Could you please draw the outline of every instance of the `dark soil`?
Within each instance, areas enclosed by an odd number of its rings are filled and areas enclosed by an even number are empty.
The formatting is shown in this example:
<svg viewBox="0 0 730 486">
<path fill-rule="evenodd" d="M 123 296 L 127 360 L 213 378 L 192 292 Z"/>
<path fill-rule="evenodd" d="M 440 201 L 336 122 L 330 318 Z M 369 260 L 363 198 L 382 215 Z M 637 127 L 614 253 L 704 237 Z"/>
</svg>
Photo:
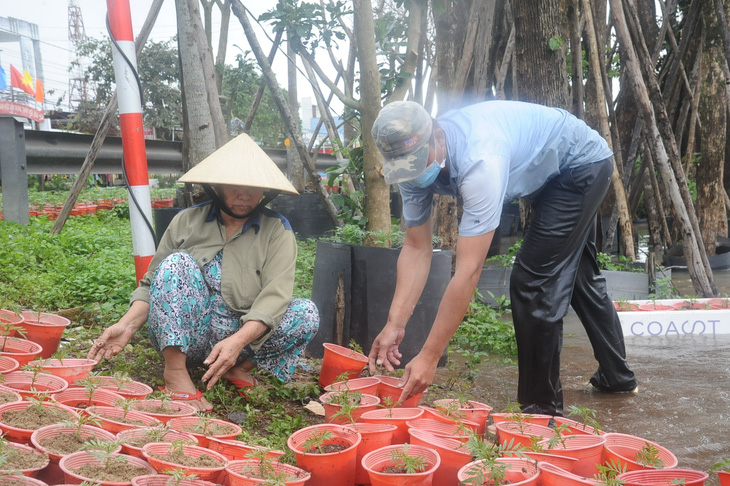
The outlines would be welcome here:
<svg viewBox="0 0 730 486">
<path fill-rule="evenodd" d="M 48 463 L 48 456 L 45 454 L 40 454 L 30 451 L 9 446 L 4 448 L 2 454 L 7 458 L 7 462 L 1 468 L 6 471 L 18 471 L 39 468 Z"/>
<path fill-rule="evenodd" d="M 314 454 L 327 454 L 332 453 L 339 452 L 348 448 L 350 446 L 341 444 L 331 443 L 332 444 L 327 444 L 320 447 L 315 447 L 310 449 L 305 453 Z"/>
<path fill-rule="evenodd" d="M 206 468 L 219 468 L 224 465 L 213 457 L 206 454 L 202 454 L 197 457 L 188 456 L 179 451 L 174 451 L 176 452 L 165 454 L 153 454 L 152 456 L 160 460 L 170 463 L 187 467 Z"/>
<path fill-rule="evenodd" d="M 28 430 L 36 430 L 45 426 L 55 424 L 64 420 L 72 419 L 74 417 L 68 412 L 61 409 L 49 407 L 44 407 L 39 410 L 34 406 L 30 406 L 25 409 L 19 410 L 8 410 L 3 413 L 0 421 L 5 424 L 19 429 Z"/>
<path fill-rule="evenodd" d="M 390 465 L 387 466 L 381 470 L 382 473 L 389 474 L 406 474 L 407 472 L 406 468 L 402 466 Z"/>
<path fill-rule="evenodd" d="M 74 433 L 70 432 L 71 433 L 61 433 L 55 436 L 46 438 L 40 441 L 40 445 L 45 449 L 55 454 L 66 455 L 76 452 L 82 449 L 88 440 L 94 439 L 106 442 L 105 440 L 96 438 L 90 438 L 85 440 L 80 438 Z"/>
<path fill-rule="evenodd" d="M 151 474 L 147 468 L 126 462 L 117 461 L 106 465 L 97 465 L 87 464 L 75 470 L 74 473 L 80 476 L 98 481 L 113 482 L 130 482 L 132 478 L 142 475 Z"/>
<path fill-rule="evenodd" d="M 17 401 L 17 396 L 13 394 L 0 392 L 0 405 L 12 402 Z"/>
</svg>

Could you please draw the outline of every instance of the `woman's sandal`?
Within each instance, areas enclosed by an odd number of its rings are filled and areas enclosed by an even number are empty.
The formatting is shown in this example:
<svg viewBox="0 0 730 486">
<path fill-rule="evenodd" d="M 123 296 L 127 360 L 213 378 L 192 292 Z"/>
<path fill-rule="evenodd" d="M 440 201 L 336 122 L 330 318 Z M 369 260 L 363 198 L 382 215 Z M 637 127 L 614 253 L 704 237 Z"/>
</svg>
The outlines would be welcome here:
<svg viewBox="0 0 730 486">
<path fill-rule="evenodd" d="M 168 395 L 172 400 L 183 401 L 191 401 L 200 400 L 205 398 L 202 392 L 196 389 L 195 393 L 191 393 L 176 391 L 170 391 L 164 386 L 159 386 L 158 389 Z M 212 408 L 209 410 L 201 410 L 201 412 L 207 413 L 212 412 Z"/>
<path fill-rule="evenodd" d="M 253 383 L 242 379 L 230 378 L 224 378 L 228 381 L 234 385 L 238 390 L 239 395 L 245 397 L 246 395 L 246 389 L 253 387 L 261 383 L 253 377 Z"/>
</svg>

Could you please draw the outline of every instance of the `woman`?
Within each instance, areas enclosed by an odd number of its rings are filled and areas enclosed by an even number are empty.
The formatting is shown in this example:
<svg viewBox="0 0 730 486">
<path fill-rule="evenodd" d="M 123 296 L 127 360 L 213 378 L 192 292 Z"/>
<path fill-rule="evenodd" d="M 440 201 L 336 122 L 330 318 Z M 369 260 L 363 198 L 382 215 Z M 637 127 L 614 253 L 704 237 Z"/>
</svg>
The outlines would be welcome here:
<svg viewBox="0 0 730 486">
<path fill-rule="evenodd" d="M 179 182 L 201 183 L 213 200 L 182 211 L 174 218 L 161 240 L 148 271 L 131 297 L 131 307 L 121 319 L 103 332 L 88 352 L 88 358 L 110 358 L 120 352 L 147 321 L 152 344 L 164 359 L 165 390 L 176 400 L 186 400 L 201 411 L 210 411 L 213 407 L 196 388 L 188 372 L 188 366 L 204 364 L 208 368 L 202 379 L 208 390 L 222 377 L 242 389 L 257 384 L 250 372 L 256 367 L 264 369 L 283 381 L 288 382 L 304 349 L 318 329 L 318 312 L 313 303 L 305 299 L 292 299 L 296 258 L 295 236 L 287 219 L 263 206 L 280 191 L 297 193 L 275 164 L 247 135 L 242 134 L 204 160 L 182 177 Z"/>
</svg>

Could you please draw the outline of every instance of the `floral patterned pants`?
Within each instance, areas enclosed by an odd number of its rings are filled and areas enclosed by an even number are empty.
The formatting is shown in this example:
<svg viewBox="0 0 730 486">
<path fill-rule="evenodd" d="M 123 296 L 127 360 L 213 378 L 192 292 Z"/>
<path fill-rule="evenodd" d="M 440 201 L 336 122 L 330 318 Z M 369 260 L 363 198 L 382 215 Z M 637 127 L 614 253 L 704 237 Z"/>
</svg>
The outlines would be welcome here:
<svg viewBox="0 0 730 486">
<path fill-rule="evenodd" d="M 169 346 L 178 347 L 186 356 L 188 365 L 200 365 L 212 350 L 215 344 L 232 335 L 241 328 L 240 315 L 228 307 L 223 300 L 220 291 L 222 253 L 205 265 L 202 271 L 194 259 L 188 253 L 178 252 L 170 255 L 162 261 L 155 273 L 150 288 L 150 307 L 148 322 L 151 342 L 158 352 Z M 306 346 L 318 330 L 319 318 L 317 309 L 313 302 L 307 299 L 294 299 L 290 303 L 277 329 L 256 352 L 247 346 L 239 357 L 238 363 L 248 360 L 285 382 L 289 381 Z"/>
</svg>

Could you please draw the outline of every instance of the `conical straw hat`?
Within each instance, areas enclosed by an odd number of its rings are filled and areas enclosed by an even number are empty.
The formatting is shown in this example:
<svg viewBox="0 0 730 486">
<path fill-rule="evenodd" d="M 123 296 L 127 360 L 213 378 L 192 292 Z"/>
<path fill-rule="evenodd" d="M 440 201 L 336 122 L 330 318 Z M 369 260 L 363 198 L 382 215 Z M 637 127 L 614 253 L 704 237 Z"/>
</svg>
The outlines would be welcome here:
<svg viewBox="0 0 730 486">
<path fill-rule="evenodd" d="M 241 185 L 298 194 L 298 192 L 274 162 L 247 134 L 243 133 L 227 143 L 199 163 L 180 178 L 178 182 L 189 183 Z"/>
</svg>

